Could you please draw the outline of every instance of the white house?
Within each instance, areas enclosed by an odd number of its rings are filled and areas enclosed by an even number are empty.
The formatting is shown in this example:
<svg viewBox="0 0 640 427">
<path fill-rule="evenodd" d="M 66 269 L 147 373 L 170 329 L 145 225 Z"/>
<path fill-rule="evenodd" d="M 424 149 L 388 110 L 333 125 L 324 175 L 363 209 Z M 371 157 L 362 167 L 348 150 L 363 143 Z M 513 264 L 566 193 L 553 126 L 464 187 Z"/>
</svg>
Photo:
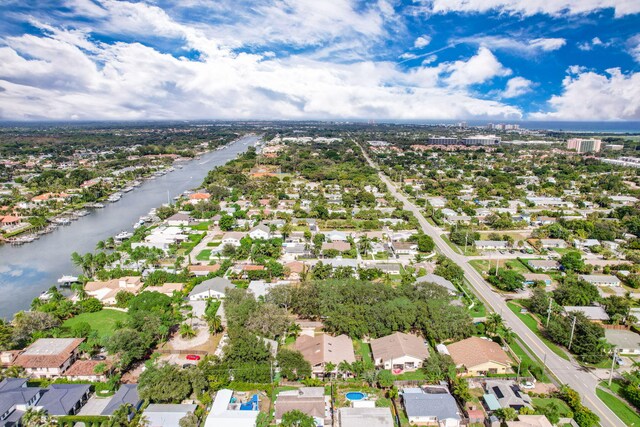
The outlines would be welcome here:
<svg viewBox="0 0 640 427">
<path fill-rule="evenodd" d="M 239 247 L 241 244 L 241 239 L 244 238 L 244 233 L 240 232 L 228 232 L 223 235 L 221 247 L 228 244 L 231 245 L 235 247 Z"/>
<path fill-rule="evenodd" d="M 489 250 L 503 250 L 508 248 L 508 241 L 482 240 L 478 240 L 474 242 L 476 249 Z"/>
<path fill-rule="evenodd" d="M 189 301 L 205 300 L 210 298 L 219 299 L 224 298 L 227 288 L 234 288 L 234 285 L 228 279 L 220 277 L 216 277 L 205 281 L 195 286 L 189 294 Z"/>
<path fill-rule="evenodd" d="M 270 238 L 271 236 L 270 230 L 268 226 L 261 224 L 249 231 L 249 237 L 254 240 L 266 240 Z"/>
<path fill-rule="evenodd" d="M 616 287 L 620 286 L 621 282 L 616 276 L 610 275 L 580 275 L 579 278 L 587 282 L 597 286 L 611 286 Z"/>
<path fill-rule="evenodd" d="M 375 365 L 384 369 L 388 369 L 397 374 L 407 371 L 413 371 L 421 367 L 425 359 L 429 357 L 429 352 L 423 340 L 419 336 L 398 332 L 387 336 L 372 340 L 370 343 Z"/>
</svg>

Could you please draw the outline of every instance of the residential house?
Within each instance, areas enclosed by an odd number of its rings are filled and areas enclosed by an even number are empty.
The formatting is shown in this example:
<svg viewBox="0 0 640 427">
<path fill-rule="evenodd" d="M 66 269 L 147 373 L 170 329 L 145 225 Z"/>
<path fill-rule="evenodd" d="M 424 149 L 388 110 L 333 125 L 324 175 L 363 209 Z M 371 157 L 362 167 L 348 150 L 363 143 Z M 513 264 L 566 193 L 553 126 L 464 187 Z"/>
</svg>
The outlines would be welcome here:
<svg viewBox="0 0 640 427">
<path fill-rule="evenodd" d="M 190 215 L 183 213 L 177 213 L 165 219 L 165 223 L 166 223 L 170 226 L 175 226 L 177 227 L 186 226 L 190 225 L 188 224 L 193 221 L 193 219 Z"/>
<path fill-rule="evenodd" d="M 568 314 L 574 312 L 579 312 L 585 315 L 585 317 L 593 322 L 601 323 L 610 319 L 603 307 L 599 306 L 564 306 L 564 311 Z"/>
<path fill-rule="evenodd" d="M 503 250 L 508 249 L 508 241 L 482 240 L 476 240 L 474 244 L 476 249 L 483 250 Z"/>
<path fill-rule="evenodd" d="M 446 279 L 438 275 L 430 273 L 420 277 L 416 278 L 416 283 L 432 283 L 444 288 L 452 295 L 456 295 L 460 292 L 458 290 L 453 283 Z"/>
<path fill-rule="evenodd" d="M 517 420 L 513 421 L 506 421 L 507 427 L 554 427 L 545 415 L 518 415 Z"/>
<path fill-rule="evenodd" d="M 91 388 L 91 384 L 51 384 L 48 388 L 34 387 L 28 387 L 26 378 L 5 378 L 0 383 L 0 426 L 22 426 L 22 417 L 28 409 L 45 411 L 52 416 L 76 415 L 89 398 Z"/>
<path fill-rule="evenodd" d="M 616 276 L 610 275 L 604 275 L 591 274 L 587 275 L 579 275 L 579 278 L 591 284 L 598 286 L 605 286 L 616 287 L 620 286 L 621 282 Z"/>
<path fill-rule="evenodd" d="M 206 300 L 210 298 L 217 299 L 222 299 L 226 294 L 226 288 L 234 288 L 234 286 L 229 279 L 221 277 L 215 277 L 205 281 L 195 286 L 189 294 L 189 300 L 193 301 Z"/>
<path fill-rule="evenodd" d="M 111 398 L 100 414 L 104 416 L 112 416 L 122 405 L 131 405 L 131 411 L 129 415 L 129 419 L 133 418 L 134 412 L 139 410 L 143 402 L 138 393 L 137 384 L 122 384 L 116 393 Z"/>
<path fill-rule="evenodd" d="M 557 248 L 567 248 L 568 246 L 566 241 L 562 239 L 540 239 L 540 243 L 542 248 L 546 249 Z"/>
<path fill-rule="evenodd" d="M 383 262 L 379 263 L 371 263 L 363 268 L 372 268 L 379 269 L 383 274 L 396 275 L 401 274 L 401 265 L 397 263 L 388 263 Z"/>
<path fill-rule="evenodd" d="M 40 338 L 25 349 L 14 361 L 14 365 L 19 366 L 25 369 L 25 373 L 29 376 L 39 378 L 56 378 L 62 376 L 78 357 L 79 352 L 78 347 L 85 339 L 71 338 Z"/>
<path fill-rule="evenodd" d="M 257 401 L 244 403 L 239 402 L 238 397 L 233 396 L 234 392 L 228 389 L 222 389 L 217 392 L 203 427 L 255 427 L 257 418 L 260 412 L 257 407 Z"/>
<path fill-rule="evenodd" d="M 328 241 L 334 242 L 339 241 L 346 242 L 348 241 L 348 237 L 347 233 L 339 231 L 334 230 L 327 233 L 325 233 L 325 235 Z"/>
<path fill-rule="evenodd" d="M 337 416 L 338 420 L 338 427 L 394 427 L 394 422 L 390 408 L 383 407 L 363 408 L 353 407 L 355 408 L 344 407 L 346 408 L 339 408 Z"/>
<path fill-rule="evenodd" d="M 173 296 L 175 292 L 181 293 L 183 291 L 184 285 L 183 283 L 165 283 L 159 286 L 149 286 L 143 289 L 144 291 L 161 293 L 168 296 Z"/>
<path fill-rule="evenodd" d="M 494 410 L 511 407 L 517 411 L 524 407 L 532 408 L 531 403 L 531 397 L 522 391 L 516 382 L 508 380 L 487 380 L 485 383 L 485 394 L 483 397 L 489 410 Z"/>
<path fill-rule="evenodd" d="M 85 286 L 85 291 L 89 296 L 97 299 L 105 305 L 113 306 L 117 304 L 116 296 L 119 292 L 124 291 L 134 294 L 138 294 L 142 290 L 143 284 L 140 276 L 125 276 L 120 278 L 106 281 L 96 281 L 88 282 Z"/>
<path fill-rule="evenodd" d="M 608 342 L 613 345 L 619 354 L 636 355 L 640 355 L 640 335 L 637 334 L 629 330 L 605 329 L 605 337 Z"/>
<path fill-rule="evenodd" d="M 227 245 L 227 244 L 231 245 L 235 247 L 239 247 L 242 243 L 240 242 L 245 235 L 245 233 L 241 232 L 228 232 L 223 235 L 222 240 L 221 246 Z"/>
<path fill-rule="evenodd" d="M 143 417 L 146 421 L 146 426 L 151 427 L 180 427 L 180 420 L 189 414 L 189 413 L 194 414 L 197 408 L 197 404 L 151 404 L 145 408 L 142 414 Z"/>
<path fill-rule="evenodd" d="M 537 216 L 535 221 L 534 222 L 535 225 L 550 225 L 556 223 L 558 219 L 556 217 L 544 216 Z"/>
<path fill-rule="evenodd" d="M 324 387 L 302 387 L 294 390 L 282 391 L 278 394 L 274 403 L 275 411 L 275 420 L 277 424 L 281 424 L 283 415 L 288 412 L 296 410 L 314 418 L 316 426 L 324 426 L 326 421 L 329 426 L 331 423 L 331 417 L 329 396 L 325 396 Z"/>
<path fill-rule="evenodd" d="M 271 238 L 271 232 L 269 227 L 265 225 L 261 224 L 255 227 L 249 231 L 249 237 L 254 240 L 267 240 Z"/>
<path fill-rule="evenodd" d="M 209 201 L 211 197 L 211 195 L 206 193 L 193 193 L 188 196 L 189 202 L 190 204 L 195 205 L 199 204 L 200 203 Z"/>
<path fill-rule="evenodd" d="M 390 245 L 393 252 L 396 256 L 403 255 L 415 256 L 418 252 L 418 247 L 417 243 L 413 242 L 396 241 L 392 241 Z"/>
<path fill-rule="evenodd" d="M 315 377 L 321 377 L 325 375 L 326 371 L 326 365 L 331 362 L 335 367 L 332 373 L 337 373 L 338 365 L 344 361 L 351 363 L 355 362 L 355 356 L 352 341 L 347 335 L 332 336 L 327 334 L 319 334 L 314 336 L 304 335 L 299 336 L 296 341 L 294 346 L 312 366 L 312 372 Z"/>
<path fill-rule="evenodd" d="M 390 370 L 395 374 L 400 374 L 406 371 L 413 371 L 421 367 L 425 359 L 429 357 L 429 351 L 423 339 L 415 335 L 397 332 L 387 336 L 372 340 L 370 343 L 375 365 L 384 369 Z"/>
<path fill-rule="evenodd" d="M 550 286 L 552 283 L 552 279 L 549 275 L 540 273 L 523 273 L 524 280 L 524 284 L 529 286 L 539 282 L 543 282 L 545 286 Z"/>
<path fill-rule="evenodd" d="M 301 279 L 300 277 L 304 272 L 309 270 L 309 267 L 305 263 L 298 261 L 295 261 L 284 264 L 285 269 L 286 273 L 288 270 L 288 279 L 296 281 Z"/>
<path fill-rule="evenodd" d="M 220 264 L 216 264 L 212 265 L 189 265 L 188 269 L 190 273 L 197 277 L 206 276 L 212 273 L 217 272 L 220 268 Z"/>
<path fill-rule="evenodd" d="M 334 250 L 340 253 L 345 252 L 351 250 L 351 245 L 349 242 L 339 241 L 333 241 L 331 242 L 324 242 L 321 247 L 322 252 Z"/>
<path fill-rule="evenodd" d="M 413 424 L 428 425 L 436 425 L 440 427 L 460 427 L 462 418 L 461 412 L 456 402 L 455 398 L 451 395 L 446 387 L 431 386 L 425 389 L 417 388 L 406 388 L 402 390 L 402 400 L 409 423 Z"/>
<path fill-rule="evenodd" d="M 105 382 L 107 379 L 107 375 L 111 370 L 111 363 L 107 361 L 89 360 L 76 360 L 71 366 L 71 367 L 64 372 L 64 377 L 71 381 Z M 104 363 L 105 368 L 102 373 L 96 373 L 96 367 Z"/>
<path fill-rule="evenodd" d="M 188 240 L 188 235 L 181 227 L 169 226 L 160 226 L 152 230 L 150 234 L 146 236 L 142 242 L 135 242 L 131 243 L 131 247 L 134 249 L 138 247 L 157 248 L 166 252 L 170 249 L 172 245 L 176 245 Z"/>
<path fill-rule="evenodd" d="M 527 261 L 530 267 L 536 270 L 544 271 L 557 270 L 560 268 L 560 264 L 554 260 L 546 260 L 534 259 Z"/>
<path fill-rule="evenodd" d="M 490 340 L 477 337 L 471 337 L 461 341 L 445 346 L 457 367 L 464 375 L 471 376 L 485 376 L 488 374 L 504 374 L 512 371 L 511 367 L 512 361 L 508 354 L 497 343 Z"/>
</svg>

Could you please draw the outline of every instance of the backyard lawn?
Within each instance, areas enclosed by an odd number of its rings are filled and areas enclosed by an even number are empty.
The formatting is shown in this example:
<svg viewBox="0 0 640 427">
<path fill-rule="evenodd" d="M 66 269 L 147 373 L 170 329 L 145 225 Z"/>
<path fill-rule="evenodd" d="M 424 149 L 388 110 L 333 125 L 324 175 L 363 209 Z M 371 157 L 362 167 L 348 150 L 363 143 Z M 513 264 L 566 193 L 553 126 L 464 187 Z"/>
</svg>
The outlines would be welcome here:
<svg viewBox="0 0 640 427">
<path fill-rule="evenodd" d="M 100 311 L 92 313 L 83 313 L 67 320 L 63 323 L 63 327 L 73 328 L 73 327 L 82 322 L 86 322 L 90 325 L 92 329 L 97 331 L 100 337 L 105 337 L 113 334 L 117 322 L 126 322 L 128 315 L 126 312 L 110 309 L 104 309 Z"/>
<path fill-rule="evenodd" d="M 634 410 L 621 400 L 603 389 L 597 388 L 596 393 L 600 400 L 620 418 L 626 426 L 640 426 L 640 416 Z"/>
<path fill-rule="evenodd" d="M 572 412 L 568 406 L 565 402 L 557 398 L 542 398 L 534 397 L 532 399 L 533 407 L 541 409 L 553 403 L 557 405 L 559 409 L 559 413 L 560 417 L 568 417 L 572 416 Z"/>
<path fill-rule="evenodd" d="M 362 340 L 354 340 L 354 350 L 357 355 L 360 355 L 363 361 L 373 362 L 370 344 L 362 342 Z"/>
<path fill-rule="evenodd" d="M 200 261 L 208 261 L 210 258 L 211 254 L 211 250 L 207 249 L 203 249 L 196 257 L 196 259 Z"/>
</svg>

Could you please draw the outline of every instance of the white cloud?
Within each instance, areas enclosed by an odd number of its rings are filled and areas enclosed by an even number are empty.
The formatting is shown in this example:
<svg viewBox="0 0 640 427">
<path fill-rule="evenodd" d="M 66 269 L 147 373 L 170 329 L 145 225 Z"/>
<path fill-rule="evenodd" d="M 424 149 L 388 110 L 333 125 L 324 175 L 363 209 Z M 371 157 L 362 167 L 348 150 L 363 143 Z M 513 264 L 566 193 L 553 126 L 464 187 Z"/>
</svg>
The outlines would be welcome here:
<svg viewBox="0 0 640 427">
<path fill-rule="evenodd" d="M 604 43 L 599 37 L 595 37 L 591 39 L 593 40 L 582 42 L 577 45 L 579 49 L 585 51 L 589 51 L 593 49 L 595 47 L 600 47 L 598 46 L 607 47 L 609 46 L 613 43 Z"/>
<path fill-rule="evenodd" d="M 405 60 L 409 60 L 417 58 L 417 55 L 413 54 L 414 53 L 405 52 L 399 56 L 399 58 Z"/>
<path fill-rule="evenodd" d="M 527 93 L 531 92 L 532 88 L 533 82 L 529 80 L 522 77 L 515 77 L 510 79 L 507 83 L 505 90 L 501 94 L 503 98 L 512 98 L 520 96 Z"/>
<path fill-rule="evenodd" d="M 636 0 L 422 0 L 427 10 L 433 13 L 462 12 L 475 12 L 482 13 L 492 11 L 529 16 L 537 14 L 545 14 L 554 16 L 584 14 L 603 9 L 613 8 L 617 17 L 633 14 L 640 13 L 640 2 Z"/>
<path fill-rule="evenodd" d="M 419 37 L 414 41 L 414 48 L 420 49 L 425 47 L 429 45 L 431 41 L 431 37 L 428 35 L 423 35 Z"/>
<path fill-rule="evenodd" d="M 638 34 L 629 39 L 628 44 L 628 50 L 629 54 L 633 57 L 636 62 L 640 63 L 640 34 Z"/>
<path fill-rule="evenodd" d="M 562 94 L 554 96 L 548 101 L 552 111 L 532 114 L 531 117 L 537 119 L 584 120 L 640 120 L 640 72 L 624 74 L 618 67 L 606 71 L 608 75 L 599 74 L 591 71 L 578 70 L 576 67 L 577 74 L 569 74 L 563 81 L 563 90 Z"/>
<path fill-rule="evenodd" d="M 350 63 L 333 63 L 302 55 L 281 58 L 270 55 L 237 54 L 219 47 L 202 35 L 185 27 L 183 34 L 195 37 L 194 41 L 184 40 L 210 52 L 199 60 L 174 57 L 138 43 L 102 43 L 83 37 L 70 38 L 65 32 L 50 31 L 44 36 L 27 35 L 5 39 L 6 45 L 0 49 L 0 119 L 113 119 L 219 119 L 390 118 L 409 120 L 467 118 L 517 119 L 523 115 L 519 109 L 501 102 L 476 98 L 466 89 L 470 85 L 484 82 L 509 73 L 488 49 L 482 48 L 469 59 L 406 70 L 391 62 L 357 61 Z"/>
<path fill-rule="evenodd" d="M 457 39 L 455 43 L 465 43 L 485 46 L 494 50 L 505 50 L 514 53 L 529 55 L 552 51 L 559 49 L 566 44 L 565 38 L 544 38 L 524 39 L 520 40 L 513 37 L 485 36 L 474 36 Z"/>
<path fill-rule="evenodd" d="M 485 47 L 480 47 L 477 54 L 466 61 L 456 61 L 444 66 L 444 70 L 451 73 L 446 79 L 447 83 L 453 86 L 462 87 L 485 82 L 497 76 L 507 76 L 511 74 L 511 70 L 503 66 L 497 59 L 490 50 Z"/>
<path fill-rule="evenodd" d="M 430 64 L 434 62 L 438 59 L 437 55 L 433 54 L 428 56 L 423 60 L 422 64 L 423 66 L 426 65 Z"/>
</svg>

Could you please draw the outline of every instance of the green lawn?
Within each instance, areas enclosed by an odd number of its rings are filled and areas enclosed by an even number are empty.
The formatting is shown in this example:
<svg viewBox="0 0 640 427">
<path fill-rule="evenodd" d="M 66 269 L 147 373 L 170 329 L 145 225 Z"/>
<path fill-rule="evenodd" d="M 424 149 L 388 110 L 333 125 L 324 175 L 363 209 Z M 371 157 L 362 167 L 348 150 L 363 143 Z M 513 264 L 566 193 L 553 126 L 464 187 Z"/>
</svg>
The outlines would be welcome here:
<svg viewBox="0 0 640 427">
<path fill-rule="evenodd" d="M 209 227 L 212 223 L 211 221 L 206 221 L 190 227 L 194 230 L 203 231 L 207 231 Z"/>
<path fill-rule="evenodd" d="M 354 348 L 355 352 L 361 356 L 363 361 L 366 361 L 373 362 L 370 344 L 362 342 L 362 340 L 354 340 Z"/>
<path fill-rule="evenodd" d="M 418 370 L 410 372 L 405 372 L 399 375 L 395 375 L 395 380 L 421 381 L 426 379 L 426 374 L 420 369 L 418 369 Z"/>
<path fill-rule="evenodd" d="M 208 242 L 207 245 L 207 247 L 216 247 L 220 246 L 222 242 Z"/>
<path fill-rule="evenodd" d="M 444 234 L 442 234 L 441 237 L 456 253 L 461 254 L 462 252 L 462 251 L 459 247 L 449 240 L 447 236 Z"/>
<path fill-rule="evenodd" d="M 539 328 L 536 320 L 531 313 L 520 313 L 521 307 L 517 305 L 512 302 L 508 302 L 507 304 L 511 311 L 515 313 L 531 331 L 535 333 L 545 344 L 550 349 L 556 354 L 566 360 L 569 360 L 569 358 L 565 352 L 559 347 L 553 343 L 545 337 L 543 335 Z"/>
<path fill-rule="evenodd" d="M 511 349 L 522 362 L 526 362 L 531 366 L 541 366 L 541 364 L 533 360 L 529 356 L 515 339 L 509 346 Z M 551 382 L 545 372 L 543 378 L 539 378 L 540 381 L 545 382 Z M 529 374 L 528 372 L 521 372 L 522 376 Z"/>
<path fill-rule="evenodd" d="M 479 259 L 475 259 L 468 262 L 473 267 L 481 274 L 488 271 L 489 267 L 489 260 Z"/>
<path fill-rule="evenodd" d="M 203 249 L 196 257 L 196 259 L 200 261 L 207 261 L 210 259 L 211 253 L 212 251 L 208 249 Z"/>
<path fill-rule="evenodd" d="M 117 310 L 108 309 L 104 309 L 100 311 L 92 313 L 83 313 L 67 320 L 63 323 L 63 327 L 73 328 L 76 325 L 82 322 L 86 322 L 90 324 L 93 330 L 96 330 L 101 337 L 109 336 L 113 334 L 116 322 L 124 322 L 128 319 L 128 314 Z"/>
<path fill-rule="evenodd" d="M 630 407 L 624 402 L 603 389 L 597 388 L 596 393 L 600 400 L 620 418 L 626 426 L 640 426 L 640 416 Z"/>
<path fill-rule="evenodd" d="M 557 398 L 543 398 L 533 397 L 532 402 L 534 407 L 542 409 L 552 403 L 556 403 L 559 408 L 559 413 L 561 417 L 570 417 L 573 415 L 571 410 L 567 404 L 563 401 Z"/>
</svg>

